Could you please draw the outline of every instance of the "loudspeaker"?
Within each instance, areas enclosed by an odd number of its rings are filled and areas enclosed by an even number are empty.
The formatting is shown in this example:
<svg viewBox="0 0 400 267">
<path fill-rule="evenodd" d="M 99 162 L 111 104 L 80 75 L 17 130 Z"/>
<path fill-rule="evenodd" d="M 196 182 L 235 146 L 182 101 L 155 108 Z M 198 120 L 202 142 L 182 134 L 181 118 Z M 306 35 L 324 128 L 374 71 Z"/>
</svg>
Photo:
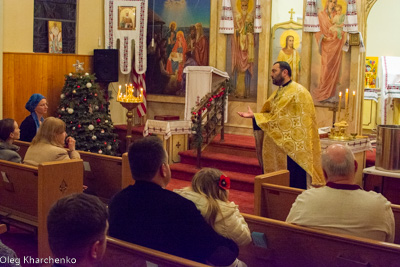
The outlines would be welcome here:
<svg viewBox="0 0 400 267">
<path fill-rule="evenodd" d="M 119 65 L 118 58 L 119 60 L 118 53 L 118 49 L 94 49 L 94 71 L 96 75 L 98 82 L 118 82 L 118 71 Z"/>
</svg>

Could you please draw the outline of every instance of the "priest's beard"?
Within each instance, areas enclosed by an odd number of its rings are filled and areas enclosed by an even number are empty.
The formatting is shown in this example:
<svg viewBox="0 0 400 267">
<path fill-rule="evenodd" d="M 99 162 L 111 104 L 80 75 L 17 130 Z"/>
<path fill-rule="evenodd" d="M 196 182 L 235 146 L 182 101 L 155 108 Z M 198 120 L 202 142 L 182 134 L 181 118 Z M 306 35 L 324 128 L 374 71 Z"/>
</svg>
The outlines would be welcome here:
<svg viewBox="0 0 400 267">
<path fill-rule="evenodd" d="M 274 85 L 281 86 L 283 84 L 284 80 L 284 77 L 283 79 L 281 72 L 274 80 L 274 77 L 272 81 Z"/>
</svg>

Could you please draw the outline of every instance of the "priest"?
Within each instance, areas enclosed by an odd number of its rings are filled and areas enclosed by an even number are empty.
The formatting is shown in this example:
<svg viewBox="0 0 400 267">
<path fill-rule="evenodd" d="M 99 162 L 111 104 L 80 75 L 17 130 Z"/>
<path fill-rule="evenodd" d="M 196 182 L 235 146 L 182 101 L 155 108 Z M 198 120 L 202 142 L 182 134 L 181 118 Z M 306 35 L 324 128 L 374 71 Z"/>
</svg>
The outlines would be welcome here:
<svg viewBox="0 0 400 267">
<path fill-rule="evenodd" d="M 271 77 L 274 85 L 279 86 L 264 104 L 260 113 L 253 113 L 249 106 L 247 112 L 237 112 L 241 117 L 248 118 L 253 118 L 255 129 L 260 129 L 264 133 L 262 142 L 257 142 L 262 149 L 262 162 L 264 173 L 267 173 L 284 169 L 288 169 L 290 173 L 290 186 L 298 188 L 307 189 L 311 184 L 314 186 L 323 186 L 325 182 L 321 166 L 321 149 L 318 131 L 316 123 L 315 110 L 312 98 L 308 90 L 301 85 L 291 80 L 291 69 L 289 63 L 282 61 L 278 61 L 272 66 Z M 307 183 L 307 177 L 311 178 Z"/>
</svg>

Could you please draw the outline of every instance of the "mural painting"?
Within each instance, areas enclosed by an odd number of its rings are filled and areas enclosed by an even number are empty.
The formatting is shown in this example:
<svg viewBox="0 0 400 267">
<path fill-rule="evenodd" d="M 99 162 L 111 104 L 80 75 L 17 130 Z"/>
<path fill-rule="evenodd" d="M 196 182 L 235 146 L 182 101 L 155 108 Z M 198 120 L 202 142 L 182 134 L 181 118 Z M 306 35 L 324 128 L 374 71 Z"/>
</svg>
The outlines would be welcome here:
<svg viewBox="0 0 400 267">
<path fill-rule="evenodd" d="M 155 0 L 149 2 L 148 30 L 147 51 L 148 55 L 146 77 L 147 94 L 159 94 L 185 96 L 185 75 L 182 70 L 187 66 L 208 66 L 209 62 L 209 45 L 210 1 L 190 0 Z"/>
<path fill-rule="evenodd" d="M 258 34 L 254 34 L 255 0 L 232 0 L 232 5 L 235 31 L 233 35 L 228 35 L 227 46 L 227 71 L 231 78 L 232 83 L 235 88 L 234 98 L 256 100 L 258 63 Z"/>
<path fill-rule="evenodd" d="M 346 12 L 347 2 L 344 0 L 317 0 L 318 17 L 320 25 L 320 32 L 315 33 L 314 36 L 312 51 L 312 61 L 311 86 L 310 90 L 315 104 L 322 106 L 330 106 L 337 103 L 339 91 L 344 91 L 349 87 L 350 81 L 349 72 L 350 64 L 350 53 L 345 53 L 342 49 L 347 38 L 346 32 L 343 32 L 343 23 Z"/>
</svg>

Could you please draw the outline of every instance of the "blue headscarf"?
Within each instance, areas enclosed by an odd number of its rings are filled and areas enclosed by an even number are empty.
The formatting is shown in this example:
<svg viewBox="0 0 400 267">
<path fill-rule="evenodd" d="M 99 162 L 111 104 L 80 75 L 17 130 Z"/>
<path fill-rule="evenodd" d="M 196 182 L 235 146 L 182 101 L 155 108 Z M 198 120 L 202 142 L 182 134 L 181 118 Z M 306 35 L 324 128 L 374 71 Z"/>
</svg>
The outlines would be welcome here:
<svg viewBox="0 0 400 267">
<path fill-rule="evenodd" d="M 30 112 L 35 122 L 36 126 L 37 130 L 38 129 L 40 125 L 38 117 L 36 113 L 35 114 L 35 109 L 40 101 L 45 98 L 43 95 L 39 94 L 33 94 L 29 99 L 25 106 L 26 109 Z M 41 122 L 45 121 L 44 120 L 43 116 L 41 119 Z"/>
</svg>

